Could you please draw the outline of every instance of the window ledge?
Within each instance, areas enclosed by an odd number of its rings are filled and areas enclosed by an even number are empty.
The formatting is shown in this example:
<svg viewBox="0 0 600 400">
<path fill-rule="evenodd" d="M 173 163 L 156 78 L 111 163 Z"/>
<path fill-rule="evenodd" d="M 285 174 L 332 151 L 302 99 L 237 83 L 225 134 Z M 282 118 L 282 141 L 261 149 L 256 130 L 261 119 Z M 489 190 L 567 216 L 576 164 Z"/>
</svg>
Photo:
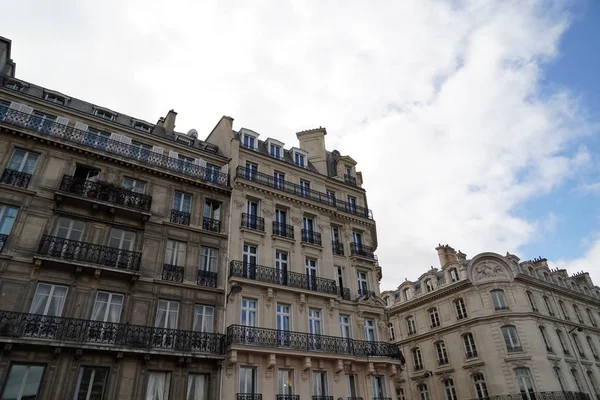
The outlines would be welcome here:
<svg viewBox="0 0 600 400">
<path fill-rule="evenodd" d="M 17 186 L 0 183 L 0 188 L 5 188 L 28 195 L 37 196 L 37 191 L 31 189 L 18 187 Z"/>
<path fill-rule="evenodd" d="M 225 239 L 227 238 L 227 235 L 213 231 L 207 230 L 200 227 L 188 225 L 179 224 L 171 222 L 167 220 L 162 222 L 163 225 L 175 228 L 179 228 L 187 230 L 192 232 L 199 233 L 206 235 L 206 234 Z"/>
</svg>

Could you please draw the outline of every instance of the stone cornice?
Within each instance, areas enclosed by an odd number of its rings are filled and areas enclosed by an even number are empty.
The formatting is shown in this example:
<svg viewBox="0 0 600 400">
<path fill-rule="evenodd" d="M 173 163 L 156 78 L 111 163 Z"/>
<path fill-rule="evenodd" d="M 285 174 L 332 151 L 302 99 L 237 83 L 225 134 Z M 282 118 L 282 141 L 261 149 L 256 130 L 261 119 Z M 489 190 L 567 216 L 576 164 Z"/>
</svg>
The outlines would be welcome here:
<svg viewBox="0 0 600 400">
<path fill-rule="evenodd" d="M 392 307 L 387 311 L 390 316 L 402 313 L 408 309 L 414 308 L 431 301 L 450 294 L 473 285 L 469 280 L 465 279 L 451 284 L 447 286 L 433 291 L 429 293 L 415 298 L 411 300 Z"/>
</svg>

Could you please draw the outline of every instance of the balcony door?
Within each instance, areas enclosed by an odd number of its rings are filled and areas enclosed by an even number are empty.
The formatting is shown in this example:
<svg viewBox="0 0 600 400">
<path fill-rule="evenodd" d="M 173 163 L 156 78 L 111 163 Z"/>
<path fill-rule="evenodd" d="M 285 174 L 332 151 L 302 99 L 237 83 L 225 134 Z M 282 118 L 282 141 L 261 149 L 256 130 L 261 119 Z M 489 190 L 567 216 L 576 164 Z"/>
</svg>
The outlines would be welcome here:
<svg viewBox="0 0 600 400">
<path fill-rule="evenodd" d="M 255 180 L 257 176 L 258 168 L 259 167 L 255 164 L 247 162 L 246 164 L 245 173 L 245 178 L 248 180 Z"/>
<path fill-rule="evenodd" d="M 108 246 L 110 248 L 107 252 L 107 260 L 109 265 L 119 268 L 131 268 L 134 262 L 132 255 L 124 252 L 130 252 L 134 250 L 135 236 L 135 232 L 112 228 L 111 231 Z"/>
<path fill-rule="evenodd" d="M 338 266 L 335 266 L 334 268 L 336 281 L 339 287 L 339 294 L 343 296 L 344 287 L 343 280 L 343 274 L 342 267 Z"/>
<path fill-rule="evenodd" d="M 257 300 L 254 299 L 242 298 L 241 303 L 241 318 L 240 323 L 242 326 L 242 339 L 243 343 L 253 343 L 257 336 L 257 334 L 254 328 L 257 326 Z"/>
<path fill-rule="evenodd" d="M 164 348 L 172 348 L 174 345 L 175 333 L 173 330 L 177 329 L 179 306 L 179 302 L 164 300 L 159 300 L 158 303 L 157 312 L 155 322 L 155 326 L 154 345 L 155 347 Z"/>
<path fill-rule="evenodd" d="M 91 320 L 98 322 L 90 324 L 89 336 L 91 340 L 103 343 L 113 343 L 115 339 L 118 329 L 116 324 L 120 322 L 120 315 L 123 303 L 123 294 L 98 291 L 96 297 L 92 313 Z"/>
<path fill-rule="evenodd" d="M 341 338 L 348 339 L 352 338 L 351 337 L 351 327 L 350 316 L 348 315 L 340 315 L 339 318 L 340 322 Z"/>
<path fill-rule="evenodd" d="M 276 209 L 275 214 L 276 229 L 276 233 L 280 235 L 281 236 L 286 236 L 288 235 L 287 228 L 287 212 L 286 210 Z"/>
<path fill-rule="evenodd" d="M 191 207 L 191 202 L 192 198 L 191 195 L 179 192 L 175 192 L 173 200 L 172 209 L 178 211 L 186 213 L 190 213 Z"/>
<path fill-rule="evenodd" d="M 258 202 L 253 200 L 247 200 L 246 205 L 246 226 L 251 229 L 258 229 L 258 224 L 259 206 Z"/>
<path fill-rule="evenodd" d="M 291 337 L 290 333 L 291 329 L 291 306 L 286 304 L 282 304 L 278 303 L 276 307 L 276 317 L 277 339 L 277 344 L 280 346 L 289 347 L 291 344 Z"/>
<path fill-rule="evenodd" d="M 257 391 L 257 371 L 255 367 L 240 366 L 239 373 L 239 389 L 238 393 L 243 394 L 255 394 Z"/>
<path fill-rule="evenodd" d="M 249 279 L 255 279 L 256 277 L 257 252 L 257 247 L 246 243 L 244 243 L 243 248 L 243 277 Z"/>
<path fill-rule="evenodd" d="M 357 281 L 359 293 L 359 295 L 363 296 L 367 295 L 368 291 L 368 284 L 367 273 L 365 272 L 357 271 Z"/>
<path fill-rule="evenodd" d="M 360 397 L 358 394 L 356 382 L 356 376 L 352 374 L 347 374 L 346 377 L 347 394 L 349 398 L 355 399 Z"/>
<path fill-rule="evenodd" d="M 364 319 L 364 326 L 365 340 L 372 342 L 376 341 L 375 325 L 375 321 L 372 319 Z"/>
<path fill-rule="evenodd" d="M 308 314 L 309 330 L 309 348 L 313 350 L 320 349 L 322 345 L 321 340 L 322 342 L 321 334 L 322 336 L 321 315 L 321 311 L 313 308 L 309 308 Z"/>
<path fill-rule="evenodd" d="M 277 250 L 275 252 L 275 259 L 276 279 L 276 283 L 283 285 L 288 285 L 288 252 Z"/>
<path fill-rule="evenodd" d="M 76 220 L 61 217 L 59 218 L 53 235 L 57 238 L 50 243 L 49 253 L 51 256 L 70 259 L 76 259 L 80 253 L 81 247 L 81 243 L 73 243 L 82 241 L 85 224 L 84 222 Z"/>
<path fill-rule="evenodd" d="M 318 270 L 317 260 L 315 259 L 305 258 L 305 265 L 307 280 L 307 288 L 311 290 L 317 290 L 317 268 Z"/>
<path fill-rule="evenodd" d="M 318 396 L 321 398 L 328 395 L 328 390 L 327 373 L 320 371 L 313 371 L 312 380 L 313 392 L 313 396 Z"/>
<path fill-rule="evenodd" d="M 46 338 L 53 338 L 59 325 L 56 321 L 56 318 L 61 316 L 65 302 L 68 289 L 66 286 L 62 286 L 38 283 L 34 297 L 29 309 L 29 313 L 37 315 L 27 316 L 26 333 L 27 336 Z"/>
<path fill-rule="evenodd" d="M 313 236 L 314 226 L 314 222 L 312 218 L 304 217 L 303 218 L 303 223 L 304 235 L 303 240 L 309 242 L 313 242 L 314 240 Z"/>
<path fill-rule="evenodd" d="M 192 351 L 201 351 L 206 352 L 211 350 L 212 341 L 210 339 L 205 333 L 212 333 L 214 329 L 214 307 L 212 306 L 195 304 L 195 308 L 193 326 L 193 331 L 198 333 L 193 335 L 192 344 Z"/>
<path fill-rule="evenodd" d="M 387 396 L 385 382 L 385 377 L 383 376 L 373 376 L 371 377 L 372 383 L 373 397 L 376 398 L 386 398 Z"/>
<path fill-rule="evenodd" d="M 353 241 L 355 248 L 355 249 L 358 254 L 361 250 L 362 252 L 363 241 L 362 234 L 358 232 L 353 232 Z"/>
<path fill-rule="evenodd" d="M 294 395 L 294 377 L 293 370 L 287 369 L 279 369 L 278 372 L 278 390 L 277 394 L 279 395 L 290 396 Z"/>
</svg>

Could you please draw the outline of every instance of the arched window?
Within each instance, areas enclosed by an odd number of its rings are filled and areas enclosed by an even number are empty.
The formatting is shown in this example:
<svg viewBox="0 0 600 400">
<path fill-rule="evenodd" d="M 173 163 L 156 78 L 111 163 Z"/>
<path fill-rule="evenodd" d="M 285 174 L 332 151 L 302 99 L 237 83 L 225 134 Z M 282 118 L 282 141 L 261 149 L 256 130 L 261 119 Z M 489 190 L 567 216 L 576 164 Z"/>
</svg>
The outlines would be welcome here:
<svg viewBox="0 0 600 400">
<path fill-rule="evenodd" d="M 456 309 L 457 319 L 459 320 L 463 319 L 467 317 L 467 313 L 466 306 L 462 298 L 459 298 L 454 301 L 455 309 Z"/>
<path fill-rule="evenodd" d="M 534 389 L 533 383 L 530 372 L 528 368 L 515 368 L 515 374 L 517 385 L 522 396 L 522 400 L 535 400 Z"/>
<path fill-rule="evenodd" d="M 422 356 L 420 348 L 416 347 L 418 348 L 414 348 L 411 350 L 413 361 L 414 371 L 421 371 L 423 368 L 423 363 Z"/>
<path fill-rule="evenodd" d="M 462 336 L 463 342 L 465 349 L 466 355 L 466 359 L 475 358 L 478 356 L 476 345 L 472 333 L 469 332 L 463 335 Z"/>
<path fill-rule="evenodd" d="M 472 376 L 475 391 L 476 399 L 481 400 L 487 399 L 489 397 L 487 387 L 484 376 L 481 373 L 477 373 Z"/>
<path fill-rule="evenodd" d="M 439 314 L 437 308 L 432 308 L 428 310 L 428 311 L 430 319 L 431 328 L 436 328 L 440 326 L 440 321 Z"/>
<path fill-rule="evenodd" d="M 504 326 L 501 328 L 506 347 L 508 352 L 519 352 L 523 350 L 521 345 L 519 339 L 517 331 L 515 327 L 511 325 L 507 326 Z"/>
<path fill-rule="evenodd" d="M 490 291 L 494 307 L 496 311 L 507 310 L 509 309 L 506 300 L 505 296 L 504 291 L 500 289 Z"/>
<path fill-rule="evenodd" d="M 439 341 L 435 343 L 435 348 L 437 357 L 438 365 L 442 366 L 443 365 L 447 365 L 449 361 L 448 360 L 448 355 L 446 347 L 444 342 L 443 341 Z"/>
<path fill-rule="evenodd" d="M 444 380 L 445 398 L 445 400 L 457 400 L 458 398 L 456 392 L 454 383 L 452 378 L 448 378 Z"/>
<path fill-rule="evenodd" d="M 528 298 L 529 303 L 533 312 L 538 312 L 537 306 L 535 300 L 533 293 L 529 291 L 527 291 L 526 294 Z"/>
<path fill-rule="evenodd" d="M 450 280 L 451 282 L 455 282 L 459 280 L 459 277 L 458 272 L 456 268 L 452 268 L 449 270 Z"/>
<path fill-rule="evenodd" d="M 412 335 L 416 334 L 416 325 L 415 320 L 413 316 L 408 316 L 406 319 L 407 329 L 408 335 Z"/>
<path fill-rule="evenodd" d="M 429 395 L 427 384 L 423 383 L 418 385 L 418 389 L 420 396 L 420 400 L 430 400 Z"/>
</svg>

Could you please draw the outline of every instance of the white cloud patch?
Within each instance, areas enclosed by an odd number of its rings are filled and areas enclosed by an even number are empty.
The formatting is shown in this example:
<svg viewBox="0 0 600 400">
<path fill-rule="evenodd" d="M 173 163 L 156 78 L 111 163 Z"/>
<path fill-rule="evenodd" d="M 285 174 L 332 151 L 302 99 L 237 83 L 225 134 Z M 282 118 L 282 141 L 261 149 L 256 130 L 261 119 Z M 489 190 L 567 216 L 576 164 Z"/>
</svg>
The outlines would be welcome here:
<svg viewBox="0 0 600 400">
<path fill-rule="evenodd" d="M 382 289 L 394 288 L 407 277 L 412 280 L 438 261 L 434 249 L 438 242 L 449 243 L 472 255 L 482 251 L 515 252 L 532 238 L 537 224 L 514 215 L 512 210 L 527 199 L 547 193 L 587 163 L 588 151 L 577 143 L 591 130 L 577 101 L 566 90 L 543 95 L 539 85 L 545 63 L 557 57 L 559 39 L 568 27 L 569 15 L 561 2 L 526 0 L 500 1 L 460 1 L 420 0 L 368 2 L 354 1 L 192 1 L 108 0 L 100 7 L 90 3 L 55 2 L 44 11 L 32 0 L 6 4 L 5 15 L 28 15 L 28 25 L 20 17 L 3 20 L 3 34 L 12 38 L 18 76 L 153 122 L 173 107 L 179 113 L 177 127 L 184 132 L 193 127 L 207 134 L 222 114 L 234 116 L 237 129 L 242 126 L 295 145 L 295 132 L 322 125 L 328 128 L 327 145 L 358 160 L 379 229 L 379 257 L 384 270 Z"/>
</svg>

